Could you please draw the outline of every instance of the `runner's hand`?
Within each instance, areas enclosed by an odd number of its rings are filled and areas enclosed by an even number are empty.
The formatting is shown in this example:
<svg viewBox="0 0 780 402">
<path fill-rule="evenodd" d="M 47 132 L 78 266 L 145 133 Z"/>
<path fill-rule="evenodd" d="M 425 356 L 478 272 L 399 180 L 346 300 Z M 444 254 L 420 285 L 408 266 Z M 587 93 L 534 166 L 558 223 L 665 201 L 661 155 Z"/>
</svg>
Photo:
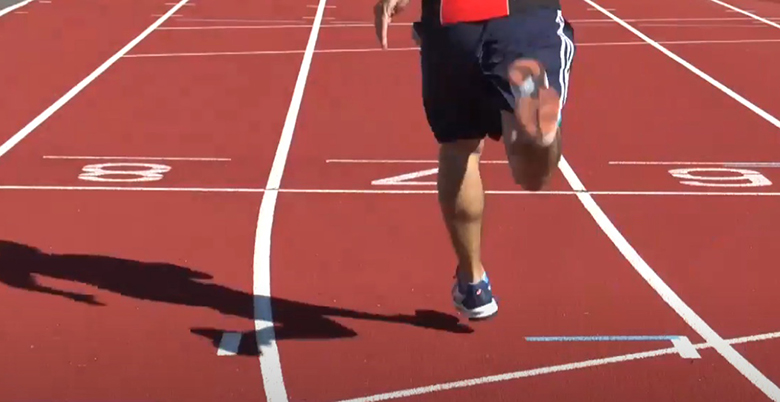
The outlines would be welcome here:
<svg viewBox="0 0 780 402">
<path fill-rule="evenodd" d="M 375 26 L 377 37 L 383 49 L 388 49 L 388 44 L 387 35 L 389 25 L 393 17 L 405 9 L 405 7 L 409 4 L 410 0 L 378 0 L 378 1 L 374 8 L 375 20 Z"/>
</svg>

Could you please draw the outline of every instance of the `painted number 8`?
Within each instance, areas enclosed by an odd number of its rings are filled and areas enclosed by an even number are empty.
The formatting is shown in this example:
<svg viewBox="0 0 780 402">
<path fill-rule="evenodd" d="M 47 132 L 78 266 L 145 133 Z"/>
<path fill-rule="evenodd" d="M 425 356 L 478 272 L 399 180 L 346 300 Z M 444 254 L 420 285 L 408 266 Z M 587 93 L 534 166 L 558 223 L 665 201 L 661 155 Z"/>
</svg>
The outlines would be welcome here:
<svg viewBox="0 0 780 402">
<path fill-rule="evenodd" d="M 140 182 L 157 181 L 163 179 L 163 174 L 171 170 L 170 166 L 158 164 L 132 163 L 105 163 L 88 165 L 83 167 L 83 173 L 79 175 L 79 179 L 88 181 L 111 182 Z"/>
</svg>

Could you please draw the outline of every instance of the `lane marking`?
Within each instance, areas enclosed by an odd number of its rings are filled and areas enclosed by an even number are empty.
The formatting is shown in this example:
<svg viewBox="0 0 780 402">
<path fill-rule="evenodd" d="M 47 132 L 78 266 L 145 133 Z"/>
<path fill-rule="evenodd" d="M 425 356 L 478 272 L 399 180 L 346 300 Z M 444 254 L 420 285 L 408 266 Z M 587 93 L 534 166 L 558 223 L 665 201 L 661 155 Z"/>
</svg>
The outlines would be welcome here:
<svg viewBox="0 0 780 402">
<path fill-rule="evenodd" d="M 670 165 L 693 166 L 715 166 L 738 167 L 752 167 L 756 168 L 763 167 L 780 167 L 780 162 L 750 162 L 728 161 L 723 162 L 713 161 L 609 161 L 608 165 Z M 326 159 L 325 163 L 358 164 L 435 164 L 438 162 L 433 159 Z M 481 160 L 479 164 L 507 164 L 507 160 Z"/>
<path fill-rule="evenodd" d="M 2 9 L 0 9 L 0 17 L 1 17 L 18 9 L 27 5 L 33 1 L 34 0 L 25 0 L 18 3 L 10 5 Z"/>
<path fill-rule="evenodd" d="M 177 18 L 176 21 L 195 22 L 247 22 L 251 23 L 255 22 L 260 23 L 298 23 L 302 26 L 310 27 L 311 29 L 312 25 L 303 25 L 305 23 L 300 20 L 287 20 L 265 19 L 229 19 L 207 18 Z"/>
<path fill-rule="evenodd" d="M 747 162 L 727 161 L 723 162 L 709 161 L 611 161 L 607 164 L 614 165 L 673 165 L 696 166 L 719 166 L 742 167 L 766 167 L 773 168 L 780 167 L 780 162 Z"/>
<path fill-rule="evenodd" d="M 687 337 L 678 335 L 662 335 L 660 336 L 559 336 L 537 337 L 525 337 L 526 341 L 533 342 L 597 342 L 644 341 L 671 341 L 680 356 L 687 359 L 699 359 L 701 357 Z"/>
<path fill-rule="evenodd" d="M 701 357 L 697 351 L 694 346 L 687 337 L 683 336 L 678 336 L 671 340 L 674 346 L 682 358 L 691 359 L 700 359 Z"/>
<path fill-rule="evenodd" d="M 280 29 L 303 28 L 311 28 L 311 25 L 303 23 L 298 24 L 284 25 L 216 25 L 194 26 L 171 26 L 161 27 L 160 30 L 218 30 L 241 29 Z M 358 24 L 336 24 L 332 23 L 330 24 L 325 24 L 320 28 L 332 28 L 355 27 L 362 27 L 368 25 Z"/>
<path fill-rule="evenodd" d="M 436 181 L 414 181 L 411 179 L 416 179 L 422 177 L 431 176 L 438 173 L 438 168 L 432 168 L 398 175 L 381 179 L 374 180 L 370 183 L 373 185 L 436 185 Z"/>
<path fill-rule="evenodd" d="M 298 28 L 302 27 L 311 28 L 312 25 L 303 22 L 299 20 L 287 20 L 231 19 L 209 19 L 187 18 L 177 18 L 176 21 L 205 22 L 241 22 L 277 24 L 296 23 L 290 26 L 282 25 L 273 25 L 265 26 L 259 25 L 251 26 L 248 28 L 267 28 L 271 29 L 292 28 Z M 700 22 L 751 21 L 753 18 L 737 17 L 707 17 L 697 18 L 653 18 L 623 19 L 627 22 Z M 350 22 L 341 20 L 332 20 L 331 22 L 322 24 L 321 28 L 362 27 L 374 27 L 373 23 L 366 21 L 354 21 Z M 574 24 L 607 24 L 611 25 L 615 22 L 608 18 L 600 18 L 596 19 L 573 19 L 569 21 Z M 411 26 L 412 22 L 394 22 L 389 26 Z M 770 17 L 769 20 L 780 20 L 780 17 Z M 223 28 L 227 29 L 236 26 L 224 26 Z M 164 30 L 170 27 L 163 27 Z"/>
<path fill-rule="evenodd" d="M 342 400 L 337 402 L 371 402 L 395 399 L 444 391 L 453 389 L 464 388 L 484 384 L 500 382 L 580 369 L 651 358 L 678 353 L 675 347 L 652 350 L 644 352 L 634 353 L 557 365 L 543 367 L 488 376 L 467 379 L 463 380 L 420 387 L 406 389 L 362 397 Z M 730 344 L 741 344 L 775 339 L 780 338 L 780 332 L 774 332 L 731 339 L 726 341 Z M 712 348 L 713 346 L 705 342 L 691 346 L 696 350 Z"/>
<path fill-rule="evenodd" d="M 262 193 L 265 189 L 255 188 L 230 188 L 208 187 L 172 187 L 132 186 L 58 186 L 36 185 L 0 185 L 0 190 L 23 190 L 38 191 L 126 191 L 149 192 L 194 192 L 217 193 Z"/>
<path fill-rule="evenodd" d="M 735 27 L 750 28 L 761 27 L 759 21 L 755 21 L 749 18 L 736 18 L 730 19 L 707 20 L 705 19 L 687 21 L 683 20 L 666 20 L 660 19 L 655 21 L 651 20 L 637 20 L 638 25 L 645 26 L 670 27 Z M 308 23 L 302 22 L 278 20 L 279 25 L 216 25 L 194 26 L 168 26 L 159 28 L 162 30 L 204 30 L 213 29 L 217 30 L 236 29 L 281 29 L 308 28 L 312 27 Z M 366 28 L 373 27 L 373 24 L 354 22 L 343 22 L 331 19 L 329 23 L 322 25 L 322 28 Z M 613 25 L 611 20 L 605 19 L 603 20 L 581 21 L 575 25 L 583 24 L 588 25 L 606 25 L 609 27 L 618 27 Z M 750 22 L 750 25 L 726 24 L 691 24 L 691 22 L 718 22 L 716 21 L 726 22 L 730 21 L 737 22 Z M 411 26 L 411 23 L 392 23 L 390 27 L 399 26 Z M 178 19 L 175 21 L 185 21 L 185 19 Z M 213 20 L 215 23 L 219 20 Z"/>
<path fill-rule="evenodd" d="M 231 158 L 203 157 L 154 157 L 132 156 L 78 156 L 56 155 L 44 155 L 43 159 L 79 160 L 156 160 L 179 161 L 231 161 Z"/>
<path fill-rule="evenodd" d="M 256 338 L 259 351 L 259 358 L 264 390 L 268 402 L 287 402 L 288 398 L 284 381 L 278 348 L 276 343 L 271 302 L 271 239 L 275 208 L 281 183 L 302 101 L 305 88 L 324 15 L 327 0 L 319 0 L 318 6 L 302 60 L 290 103 L 259 209 L 254 246 L 253 277 L 254 315 Z"/>
<path fill-rule="evenodd" d="M 305 53 L 305 50 L 282 50 L 266 51 L 261 50 L 257 51 L 241 51 L 207 52 L 155 53 L 137 53 L 125 55 L 124 58 L 145 58 L 168 57 L 222 56 L 237 55 L 266 55 L 289 54 L 298 54 Z M 780 43 L 780 39 L 756 39 L 752 40 L 697 40 L 675 41 L 662 41 L 657 43 L 669 45 L 699 45 L 722 44 L 747 44 L 770 43 Z M 420 51 L 419 47 L 404 47 L 400 48 L 392 48 L 385 50 L 374 48 L 356 48 L 324 49 L 316 50 L 315 53 L 363 53 L 395 51 Z M 641 41 L 627 41 L 623 42 L 603 42 L 581 43 L 576 46 L 586 47 L 617 46 L 647 46 L 648 43 Z"/>
<path fill-rule="evenodd" d="M 689 167 L 673 169 L 668 171 L 669 174 L 678 179 L 683 179 L 678 182 L 684 185 L 707 187 L 738 187 L 742 188 L 751 187 L 762 187 L 771 186 L 772 182 L 766 177 L 760 173 L 752 170 L 717 167 L 700 167 L 694 168 Z M 722 174 L 721 176 L 712 176 L 712 172 Z M 709 175 L 702 175 L 698 173 L 709 173 Z"/>
<path fill-rule="evenodd" d="M 267 191 L 263 188 L 221 187 L 168 187 L 146 186 L 69 186 L 47 185 L 0 185 L 0 190 L 15 191 L 126 191 L 149 192 L 193 192 L 216 193 L 262 193 Z M 734 196 L 751 197 L 780 197 L 780 192 L 733 192 L 721 191 L 717 192 L 709 191 L 582 191 L 565 190 L 561 191 L 552 190 L 533 192 L 518 190 L 485 190 L 486 195 L 558 195 L 569 196 L 585 193 L 593 195 L 616 196 L 689 196 L 730 197 Z M 414 195 L 419 194 L 436 194 L 436 190 L 399 189 L 296 189 L 286 188 L 277 191 L 283 193 L 322 194 L 387 194 L 391 195 L 400 194 Z"/>
<path fill-rule="evenodd" d="M 647 43 L 661 52 L 713 86 L 720 90 L 776 127 L 780 129 L 780 121 L 776 118 L 731 89 L 681 57 L 666 48 L 651 38 L 613 14 L 605 10 L 600 6 L 591 0 L 582 0 L 587 3 L 599 8 L 601 12 Z M 719 0 L 709 0 L 713 2 Z"/>
<path fill-rule="evenodd" d="M 533 192 L 520 190 L 485 190 L 485 194 L 492 195 L 573 195 L 582 194 L 620 196 L 719 196 L 751 196 L 755 197 L 766 196 L 780 196 L 780 192 L 731 192 L 723 191 L 719 192 L 707 191 L 601 191 L 597 190 L 589 191 L 578 191 L 566 190 L 560 191 L 550 190 Z M 375 189 L 283 189 L 279 192 L 298 193 L 344 194 L 436 194 L 437 190 L 423 190 L 411 189 L 397 190 Z"/>
<path fill-rule="evenodd" d="M 767 396 L 775 401 L 780 401 L 780 388 L 769 379 L 731 346 L 685 303 L 657 274 L 641 257 L 617 229 L 589 194 L 577 194 L 578 198 L 615 245 L 638 272 L 653 288 L 684 320 L 690 326 L 736 369 Z M 669 57 L 744 105 L 780 129 L 780 121 L 735 92 L 644 34 L 591 0 L 583 0 Z M 585 190 L 584 186 L 562 156 L 560 169 L 574 190 Z"/>
<path fill-rule="evenodd" d="M 427 160 L 407 159 L 326 159 L 325 163 L 369 163 L 386 164 L 397 163 L 419 163 L 434 164 L 439 163 L 434 159 Z M 481 160 L 480 163 L 502 163 L 506 164 L 509 162 L 498 160 Z"/>
<path fill-rule="evenodd" d="M 167 165 L 143 163 L 104 163 L 87 165 L 82 168 L 82 173 L 77 178 L 81 180 L 100 182 L 141 182 L 158 181 L 164 179 L 164 174 L 170 171 L 171 167 Z"/>
<path fill-rule="evenodd" d="M 753 10 L 744 10 L 719 0 L 709 0 L 714 3 L 718 4 L 729 9 L 727 12 L 734 12 L 739 13 L 753 19 L 776 28 L 780 29 L 780 25 L 772 21 L 768 18 L 761 17 L 755 14 Z"/>
<path fill-rule="evenodd" d="M 117 52 L 75 86 L 42 112 L 23 128 L 6 141 L 0 147 L 0 158 L 4 155 L 63 106 L 103 73 L 112 65 L 126 54 L 164 22 L 185 4 L 190 0 L 181 0 L 165 14 L 158 19 L 140 34 Z"/>
<path fill-rule="evenodd" d="M 218 347 L 217 354 L 219 356 L 232 356 L 237 355 L 242 335 L 241 333 L 231 332 L 225 332 L 222 336 Z"/>
<path fill-rule="evenodd" d="M 670 23 L 640 23 L 636 26 L 643 27 L 662 27 L 685 28 L 753 28 L 759 28 L 766 29 L 767 27 L 760 25 L 752 23 L 748 24 L 692 24 Z"/>
</svg>

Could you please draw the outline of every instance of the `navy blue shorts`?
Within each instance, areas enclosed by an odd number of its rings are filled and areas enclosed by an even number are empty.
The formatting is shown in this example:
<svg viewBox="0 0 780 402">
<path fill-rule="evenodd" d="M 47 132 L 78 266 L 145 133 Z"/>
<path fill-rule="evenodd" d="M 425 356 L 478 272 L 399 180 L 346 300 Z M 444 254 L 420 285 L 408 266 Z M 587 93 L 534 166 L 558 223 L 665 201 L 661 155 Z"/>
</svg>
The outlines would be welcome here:
<svg viewBox="0 0 780 402">
<path fill-rule="evenodd" d="M 486 136 L 498 140 L 501 136 L 501 110 L 512 112 L 515 102 L 508 80 L 507 72 L 509 65 L 518 58 L 532 58 L 540 61 L 545 67 L 550 85 L 558 91 L 562 100 L 561 113 L 566 99 L 570 72 L 575 50 L 573 28 L 562 16 L 561 10 L 550 8 L 537 8 L 486 21 L 461 23 L 443 26 L 439 23 L 437 10 L 423 8 L 422 19 L 414 24 L 414 29 L 421 42 L 422 96 L 426 117 L 437 141 L 441 143 L 462 139 L 480 139 Z"/>
</svg>

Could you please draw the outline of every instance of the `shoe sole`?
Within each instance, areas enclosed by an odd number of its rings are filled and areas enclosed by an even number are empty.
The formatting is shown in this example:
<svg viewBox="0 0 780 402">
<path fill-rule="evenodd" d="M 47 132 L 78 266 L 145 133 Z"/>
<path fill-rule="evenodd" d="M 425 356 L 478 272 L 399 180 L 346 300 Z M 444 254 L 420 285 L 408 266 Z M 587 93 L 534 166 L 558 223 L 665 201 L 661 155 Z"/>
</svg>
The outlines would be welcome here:
<svg viewBox="0 0 780 402">
<path fill-rule="evenodd" d="M 514 62 L 510 67 L 508 73 L 510 84 L 516 90 L 514 115 L 521 128 L 541 145 L 548 146 L 555 142 L 558 129 L 560 106 L 560 98 L 556 91 L 549 86 L 545 70 L 541 63 L 535 60 L 527 59 L 521 59 Z M 521 92 L 520 88 L 528 83 L 529 77 L 534 86 L 533 90 L 521 96 L 516 96 Z"/>
<path fill-rule="evenodd" d="M 452 302 L 457 310 L 468 318 L 469 320 L 476 321 L 488 319 L 496 315 L 498 310 L 498 305 L 494 298 L 489 304 L 482 306 L 472 310 L 467 309 L 462 305 L 456 302 Z"/>
</svg>

